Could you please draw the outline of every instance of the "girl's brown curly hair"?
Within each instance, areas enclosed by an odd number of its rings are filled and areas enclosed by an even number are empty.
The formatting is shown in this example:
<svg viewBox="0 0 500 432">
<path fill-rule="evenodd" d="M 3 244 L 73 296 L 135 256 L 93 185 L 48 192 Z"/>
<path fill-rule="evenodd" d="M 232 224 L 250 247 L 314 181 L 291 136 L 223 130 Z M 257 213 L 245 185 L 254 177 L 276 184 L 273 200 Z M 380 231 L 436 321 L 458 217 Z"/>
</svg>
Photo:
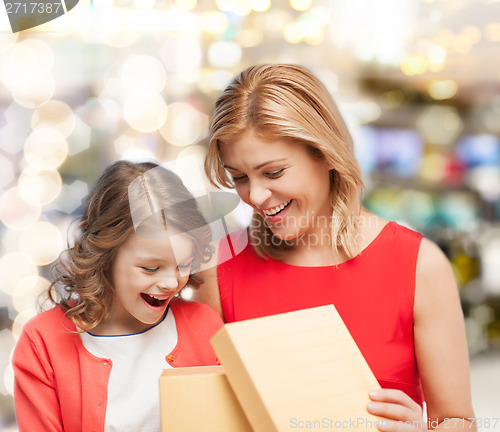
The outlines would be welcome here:
<svg viewBox="0 0 500 432">
<path fill-rule="evenodd" d="M 128 188 L 132 181 L 158 165 L 153 163 L 134 163 L 126 161 L 118 161 L 107 168 L 99 179 L 88 197 L 77 228 L 77 236 L 73 246 L 64 251 L 54 268 L 55 277 L 49 289 L 49 297 L 53 303 L 60 305 L 68 317 L 81 329 L 89 331 L 105 319 L 110 309 L 114 295 L 114 291 L 111 281 L 110 269 L 119 249 L 135 231 L 129 204 Z M 179 177 L 166 169 L 160 168 L 161 192 L 163 196 L 175 203 L 182 202 L 182 206 L 177 205 L 169 206 L 165 214 L 168 222 L 181 232 L 185 232 L 195 240 L 195 254 L 192 271 L 196 271 L 196 265 L 208 261 L 212 254 L 210 247 L 211 231 L 197 206 L 196 202 Z M 197 287 L 202 281 L 200 276 L 191 274 L 188 281 L 190 286 Z M 57 300 L 57 287 L 62 288 L 62 300 Z"/>
</svg>

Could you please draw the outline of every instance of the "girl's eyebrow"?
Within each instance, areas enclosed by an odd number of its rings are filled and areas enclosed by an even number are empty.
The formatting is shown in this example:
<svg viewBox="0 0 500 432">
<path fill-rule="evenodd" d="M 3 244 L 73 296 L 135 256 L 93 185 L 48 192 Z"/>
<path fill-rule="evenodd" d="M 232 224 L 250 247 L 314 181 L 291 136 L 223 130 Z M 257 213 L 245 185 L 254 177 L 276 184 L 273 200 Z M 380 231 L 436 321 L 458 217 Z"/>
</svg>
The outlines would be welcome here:
<svg viewBox="0 0 500 432">
<path fill-rule="evenodd" d="M 252 169 L 257 170 L 264 167 L 264 166 L 277 162 L 281 162 L 286 161 L 286 158 L 279 158 L 281 159 L 277 159 L 265 162 L 254 167 L 254 168 Z M 236 168 L 232 167 L 229 165 L 224 164 L 224 168 L 229 169 L 235 171 L 240 171 Z"/>
</svg>

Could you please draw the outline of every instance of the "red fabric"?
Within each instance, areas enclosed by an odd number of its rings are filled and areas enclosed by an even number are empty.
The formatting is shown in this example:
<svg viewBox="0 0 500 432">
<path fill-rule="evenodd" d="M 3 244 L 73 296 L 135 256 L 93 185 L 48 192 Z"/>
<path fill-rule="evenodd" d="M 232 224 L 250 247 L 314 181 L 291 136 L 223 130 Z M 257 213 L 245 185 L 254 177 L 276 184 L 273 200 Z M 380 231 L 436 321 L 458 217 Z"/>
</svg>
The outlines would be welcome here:
<svg viewBox="0 0 500 432">
<path fill-rule="evenodd" d="M 61 307 L 56 307 L 35 317 L 26 324 L 14 351 L 13 364 L 15 375 L 15 404 L 19 432 L 31 432 L 36 431 L 95 432 L 104 431 L 105 414 L 107 403 L 107 387 L 109 375 L 112 365 L 109 360 L 96 357 L 89 353 L 84 347 L 73 323 L 65 317 Z M 218 362 L 209 340 L 223 324 L 218 314 L 210 308 L 203 304 L 176 299 L 169 304 L 175 318 L 178 336 L 178 342 L 172 352 L 166 355 L 166 359 L 174 367 L 214 365 Z"/>
<path fill-rule="evenodd" d="M 415 356 L 413 332 L 413 310 L 415 286 L 416 263 L 422 236 L 391 221 L 361 254 L 348 261 L 337 266 L 313 267 L 302 267 L 290 265 L 272 259 L 264 260 L 258 257 L 249 244 L 241 253 L 226 261 L 231 250 L 238 250 L 238 245 L 245 241 L 246 229 L 230 235 L 231 242 L 222 242 L 219 252 L 218 280 L 223 312 L 226 323 L 331 304 L 335 306 L 382 388 L 401 389 L 422 406 L 423 399 Z"/>
</svg>

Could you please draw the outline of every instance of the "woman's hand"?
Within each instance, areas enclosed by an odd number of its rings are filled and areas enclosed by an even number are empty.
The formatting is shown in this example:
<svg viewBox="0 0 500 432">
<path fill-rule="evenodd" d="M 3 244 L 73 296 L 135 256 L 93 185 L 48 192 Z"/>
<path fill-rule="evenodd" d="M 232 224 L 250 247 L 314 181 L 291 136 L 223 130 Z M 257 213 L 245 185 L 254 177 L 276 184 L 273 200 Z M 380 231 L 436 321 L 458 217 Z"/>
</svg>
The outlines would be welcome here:
<svg viewBox="0 0 500 432">
<path fill-rule="evenodd" d="M 403 432 L 416 431 L 427 431 L 427 425 L 423 418 L 422 408 L 406 394 L 400 390 L 390 389 L 378 389 L 368 393 L 371 401 L 367 406 L 368 413 L 387 419 L 383 424 L 379 422 L 378 429 L 381 431 L 399 431 Z"/>
</svg>

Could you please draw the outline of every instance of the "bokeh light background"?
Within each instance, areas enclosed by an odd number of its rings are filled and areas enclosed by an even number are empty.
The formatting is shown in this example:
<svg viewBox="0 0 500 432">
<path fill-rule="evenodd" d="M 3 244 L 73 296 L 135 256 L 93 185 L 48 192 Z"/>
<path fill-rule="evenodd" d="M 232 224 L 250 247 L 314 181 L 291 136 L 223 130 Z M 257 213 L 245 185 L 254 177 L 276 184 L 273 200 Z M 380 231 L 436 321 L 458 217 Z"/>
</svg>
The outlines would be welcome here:
<svg viewBox="0 0 500 432">
<path fill-rule="evenodd" d="M 460 290 L 470 351 L 476 414 L 483 417 L 499 417 L 500 347 L 500 2 L 496 0 L 244 0 L 86 0 L 60 18 L 31 30 L 12 35 L 2 1 L 0 12 L 0 428 L 16 431 L 12 399 L 13 375 L 9 360 L 23 324 L 39 311 L 40 296 L 50 283 L 50 267 L 66 244 L 71 223 L 78 215 L 87 193 L 104 168 L 116 159 L 171 161 L 186 154 L 203 161 L 210 111 L 216 97 L 234 75 L 251 64 L 269 62 L 299 63 L 306 66 L 319 76 L 334 96 L 352 131 L 367 187 L 365 205 L 374 212 L 418 230 L 439 244 L 451 261 Z"/>
</svg>

